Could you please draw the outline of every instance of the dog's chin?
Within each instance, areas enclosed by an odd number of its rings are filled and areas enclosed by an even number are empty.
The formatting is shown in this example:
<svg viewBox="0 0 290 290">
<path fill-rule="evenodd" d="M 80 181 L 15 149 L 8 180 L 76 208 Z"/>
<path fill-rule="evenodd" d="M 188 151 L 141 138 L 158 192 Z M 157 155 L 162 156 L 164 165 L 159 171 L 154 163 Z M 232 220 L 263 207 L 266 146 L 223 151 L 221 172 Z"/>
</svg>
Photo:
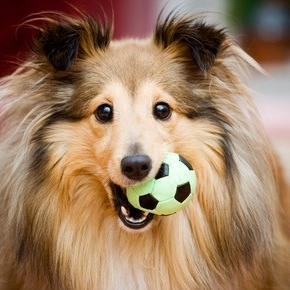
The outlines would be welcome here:
<svg viewBox="0 0 290 290">
<path fill-rule="evenodd" d="M 129 202 L 126 195 L 125 189 L 116 184 L 112 182 L 110 185 L 112 193 L 115 209 L 117 213 L 120 220 L 127 230 L 128 229 L 136 231 L 140 231 L 148 228 L 154 217 L 154 214 L 144 212 L 144 211 L 134 208 Z"/>
</svg>

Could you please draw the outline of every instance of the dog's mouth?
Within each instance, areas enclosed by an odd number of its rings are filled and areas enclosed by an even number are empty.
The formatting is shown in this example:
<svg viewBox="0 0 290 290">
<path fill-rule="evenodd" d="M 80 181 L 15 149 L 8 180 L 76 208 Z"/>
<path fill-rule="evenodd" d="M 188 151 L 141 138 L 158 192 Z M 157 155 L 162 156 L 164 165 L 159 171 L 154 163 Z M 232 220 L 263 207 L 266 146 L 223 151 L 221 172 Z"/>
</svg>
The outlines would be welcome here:
<svg viewBox="0 0 290 290">
<path fill-rule="evenodd" d="M 113 195 L 114 205 L 120 219 L 126 227 L 136 230 L 141 229 L 147 226 L 152 220 L 154 216 L 155 215 L 151 213 L 147 213 L 141 210 L 134 208 L 129 202 L 126 195 L 125 189 L 114 183 L 111 183 L 110 185 Z"/>
</svg>

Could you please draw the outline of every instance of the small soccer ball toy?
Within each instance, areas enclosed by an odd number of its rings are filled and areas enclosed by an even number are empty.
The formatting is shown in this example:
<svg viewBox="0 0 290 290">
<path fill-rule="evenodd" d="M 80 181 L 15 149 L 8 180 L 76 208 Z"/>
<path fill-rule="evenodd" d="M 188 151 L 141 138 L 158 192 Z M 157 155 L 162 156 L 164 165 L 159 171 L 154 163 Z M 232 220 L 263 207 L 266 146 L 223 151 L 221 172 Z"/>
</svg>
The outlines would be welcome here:
<svg viewBox="0 0 290 290">
<path fill-rule="evenodd" d="M 143 211 L 159 215 L 169 215 L 175 213 L 187 205 L 192 198 L 195 192 L 197 179 L 196 174 L 190 163 L 181 156 L 175 153 L 168 153 L 155 178 L 135 186 L 127 188 L 127 196 L 128 200 L 132 206 Z"/>
</svg>

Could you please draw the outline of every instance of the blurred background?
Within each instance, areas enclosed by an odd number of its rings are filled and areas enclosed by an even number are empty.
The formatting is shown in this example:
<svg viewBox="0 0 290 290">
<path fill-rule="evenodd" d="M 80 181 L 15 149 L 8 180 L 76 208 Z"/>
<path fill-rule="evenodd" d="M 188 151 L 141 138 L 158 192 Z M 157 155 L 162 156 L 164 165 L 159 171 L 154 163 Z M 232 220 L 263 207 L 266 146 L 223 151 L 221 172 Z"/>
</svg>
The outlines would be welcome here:
<svg viewBox="0 0 290 290">
<path fill-rule="evenodd" d="M 32 31 L 28 29 L 17 29 L 17 25 L 23 22 L 28 15 L 46 10 L 54 10 L 76 14 L 71 5 L 92 15 L 102 15 L 103 11 L 110 16 L 114 15 L 115 23 L 114 38 L 131 37 L 140 37 L 149 36 L 153 29 L 156 18 L 161 9 L 165 6 L 166 11 L 177 7 L 183 11 L 195 13 L 206 13 L 208 21 L 228 28 L 229 32 L 249 54 L 259 61 L 268 73 L 267 77 L 252 71 L 248 80 L 248 86 L 254 90 L 254 97 L 265 126 L 287 169 L 287 173 L 290 179 L 290 0 L 165 0 L 44 0 L 12 0 L 0 2 L 0 76 L 10 73 L 16 68 L 16 64 L 24 60 L 31 43 Z"/>
</svg>

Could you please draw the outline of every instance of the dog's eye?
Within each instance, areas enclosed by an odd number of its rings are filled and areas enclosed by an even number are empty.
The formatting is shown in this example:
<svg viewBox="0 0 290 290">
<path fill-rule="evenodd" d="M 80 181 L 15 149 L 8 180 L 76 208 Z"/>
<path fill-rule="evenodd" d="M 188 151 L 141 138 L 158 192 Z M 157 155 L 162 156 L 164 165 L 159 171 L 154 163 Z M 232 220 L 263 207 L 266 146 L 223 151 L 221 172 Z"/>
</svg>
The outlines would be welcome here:
<svg viewBox="0 0 290 290">
<path fill-rule="evenodd" d="M 171 109 L 169 105 L 167 103 L 163 102 L 160 102 L 156 103 L 153 109 L 153 114 L 155 117 L 156 118 L 162 120 L 168 120 L 170 118 L 171 114 Z"/>
<path fill-rule="evenodd" d="M 102 123 L 106 123 L 111 121 L 113 118 L 113 107 L 111 105 L 107 104 L 101 104 L 96 110 L 94 114 L 95 114 L 96 119 Z"/>
</svg>

